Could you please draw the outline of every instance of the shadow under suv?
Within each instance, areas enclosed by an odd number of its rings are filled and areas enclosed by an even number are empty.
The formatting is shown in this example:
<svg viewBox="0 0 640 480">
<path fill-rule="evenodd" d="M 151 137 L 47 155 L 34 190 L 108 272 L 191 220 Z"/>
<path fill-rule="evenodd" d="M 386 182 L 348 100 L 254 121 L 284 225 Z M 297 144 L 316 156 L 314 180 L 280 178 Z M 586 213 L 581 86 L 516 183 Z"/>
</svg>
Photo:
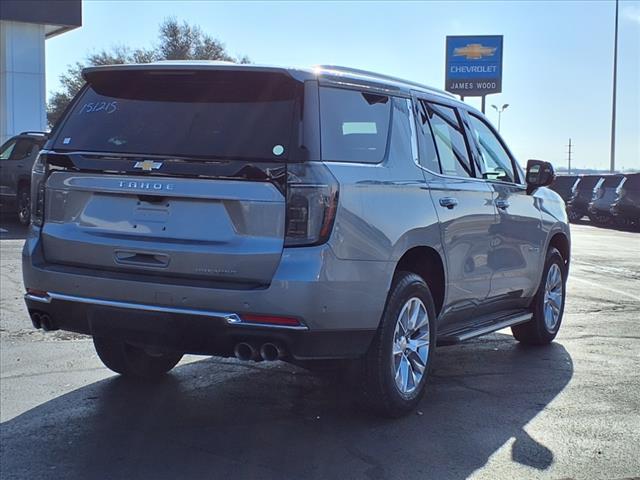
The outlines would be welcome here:
<svg viewBox="0 0 640 480">
<path fill-rule="evenodd" d="M 98 355 L 109 368 L 126 376 L 159 377 L 177 364 L 183 353 L 235 356 L 243 360 L 284 360 L 312 368 L 329 360 L 349 368 L 363 402 L 377 411 L 394 417 L 412 410 L 422 396 L 436 345 L 452 344 L 510 326 L 517 340 L 530 344 L 546 344 L 556 336 L 562 319 L 570 253 L 570 235 L 563 200 L 545 186 L 553 182 L 553 168 L 546 162 L 530 161 L 526 176 L 501 138 L 480 112 L 439 90 L 377 74 L 338 67 L 320 67 L 308 70 L 208 63 L 169 63 L 92 67 L 83 71 L 87 83 L 49 139 L 33 170 L 33 222 L 23 252 L 25 298 L 34 326 L 92 334 Z"/>
</svg>

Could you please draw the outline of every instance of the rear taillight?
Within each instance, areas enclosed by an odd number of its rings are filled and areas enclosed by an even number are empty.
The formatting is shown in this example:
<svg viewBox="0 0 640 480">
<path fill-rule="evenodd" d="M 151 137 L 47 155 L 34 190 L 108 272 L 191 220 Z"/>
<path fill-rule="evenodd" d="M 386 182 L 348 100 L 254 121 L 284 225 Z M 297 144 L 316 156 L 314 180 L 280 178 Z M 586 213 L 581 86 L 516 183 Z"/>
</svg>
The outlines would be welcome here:
<svg viewBox="0 0 640 480">
<path fill-rule="evenodd" d="M 324 164 L 316 162 L 290 163 L 287 168 L 287 195 L 285 247 L 317 245 L 326 242 L 330 236 L 337 210 L 338 202 L 338 183 L 329 170 Z"/>
<path fill-rule="evenodd" d="M 45 192 L 46 166 L 42 155 L 38 155 L 38 156 L 32 167 L 31 182 L 32 189 L 31 194 L 31 220 L 34 225 L 41 226 L 43 221 L 44 213 L 44 205 L 45 201 L 44 196 Z"/>
</svg>

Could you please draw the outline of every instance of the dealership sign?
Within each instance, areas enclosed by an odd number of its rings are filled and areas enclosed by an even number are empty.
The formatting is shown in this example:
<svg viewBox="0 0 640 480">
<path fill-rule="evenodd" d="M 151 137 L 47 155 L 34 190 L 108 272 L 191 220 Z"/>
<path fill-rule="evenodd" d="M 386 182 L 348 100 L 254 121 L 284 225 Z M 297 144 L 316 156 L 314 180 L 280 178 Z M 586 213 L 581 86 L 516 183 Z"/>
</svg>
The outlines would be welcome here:
<svg viewBox="0 0 640 480">
<path fill-rule="evenodd" d="M 502 82 L 502 70 L 503 36 L 446 36 L 446 67 L 445 90 L 463 96 L 484 96 L 488 94 L 501 92 Z"/>
</svg>

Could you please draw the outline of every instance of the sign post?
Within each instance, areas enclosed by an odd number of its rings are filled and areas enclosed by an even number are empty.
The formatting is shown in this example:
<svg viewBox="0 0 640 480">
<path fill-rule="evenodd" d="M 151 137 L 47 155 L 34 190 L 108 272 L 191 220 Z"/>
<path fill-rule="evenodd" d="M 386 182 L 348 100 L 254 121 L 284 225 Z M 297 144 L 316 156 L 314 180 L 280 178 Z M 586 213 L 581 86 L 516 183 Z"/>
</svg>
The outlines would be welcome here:
<svg viewBox="0 0 640 480">
<path fill-rule="evenodd" d="M 482 112 L 485 113 L 485 95 L 501 92 L 502 80 L 503 36 L 446 36 L 446 67 L 445 90 L 458 95 L 462 98 L 470 96 L 482 96 Z"/>
</svg>

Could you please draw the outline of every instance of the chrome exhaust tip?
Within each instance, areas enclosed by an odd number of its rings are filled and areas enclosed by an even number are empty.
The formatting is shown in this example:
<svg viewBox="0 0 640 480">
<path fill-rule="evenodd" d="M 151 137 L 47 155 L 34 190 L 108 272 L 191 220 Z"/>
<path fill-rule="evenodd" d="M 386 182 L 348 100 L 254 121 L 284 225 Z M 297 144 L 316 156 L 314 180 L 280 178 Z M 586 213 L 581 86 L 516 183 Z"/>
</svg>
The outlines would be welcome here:
<svg viewBox="0 0 640 480">
<path fill-rule="evenodd" d="M 258 357 L 258 353 L 254 347 L 250 344 L 245 342 L 241 342 L 236 344 L 234 348 L 234 353 L 237 359 L 244 361 L 254 360 Z"/>
<path fill-rule="evenodd" d="M 31 321 L 34 328 L 38 329 L 42 328 L 41 317 L 40 313 L 36 312 L 30 312 Z"/>
<path fill-rule="evenodd" d="M 40 323 L 43 330 L 48 331 L 54 330 L 51 318 L 48 314 L 44 313 L 40 315 Z"/>
<path fill-rule="evenodd" d="M 264 343 L 260 349 L 260 355 L 264 361 L 274 361 L 285 357 L 285 351 L 280 345 L 272 343 Z"/>
</svg>

